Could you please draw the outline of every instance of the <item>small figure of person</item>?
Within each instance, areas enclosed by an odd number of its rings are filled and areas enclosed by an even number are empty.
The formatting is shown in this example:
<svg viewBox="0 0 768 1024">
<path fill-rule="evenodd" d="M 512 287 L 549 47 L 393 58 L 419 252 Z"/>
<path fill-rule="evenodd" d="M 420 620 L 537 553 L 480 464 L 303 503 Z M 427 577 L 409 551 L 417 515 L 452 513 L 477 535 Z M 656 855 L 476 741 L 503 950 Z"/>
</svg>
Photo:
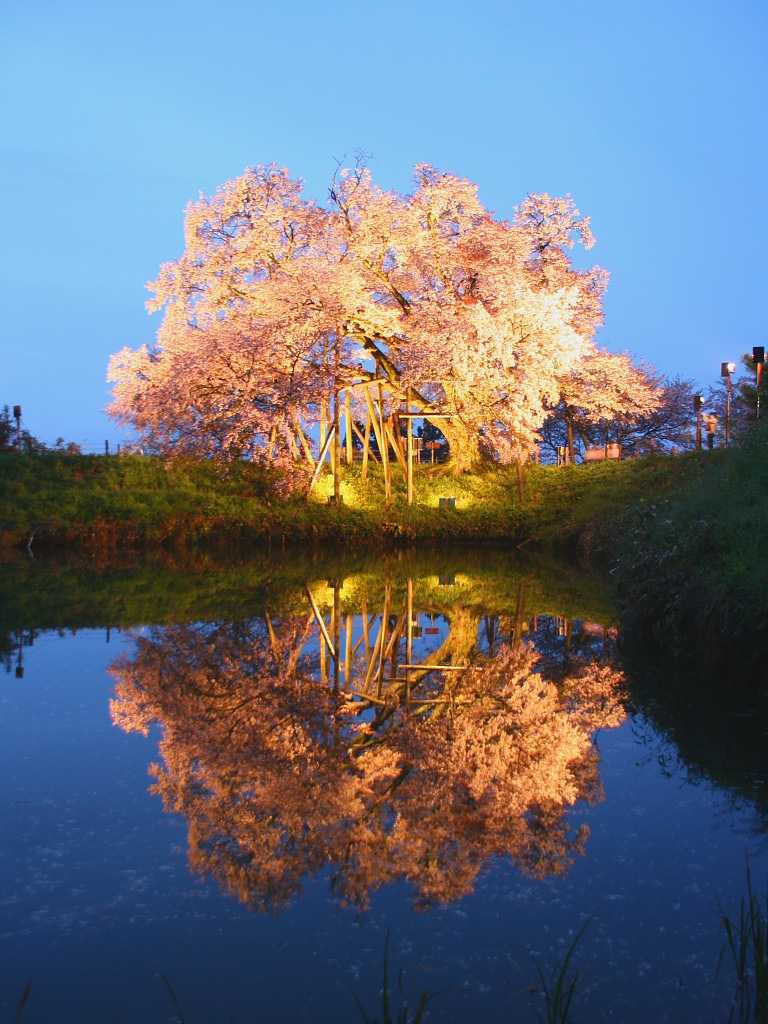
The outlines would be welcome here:
<svg viewBox="0 0 768 1024">
<path fill-rule="evenodd" d="M 708 448 L 712 450 L 714 446 L 715 434 L 717 427 L 717 417 L 716 413 L 707 414 L 703 412 L 702 416 L 705 426 L 707 437 Z"/>
</svg>

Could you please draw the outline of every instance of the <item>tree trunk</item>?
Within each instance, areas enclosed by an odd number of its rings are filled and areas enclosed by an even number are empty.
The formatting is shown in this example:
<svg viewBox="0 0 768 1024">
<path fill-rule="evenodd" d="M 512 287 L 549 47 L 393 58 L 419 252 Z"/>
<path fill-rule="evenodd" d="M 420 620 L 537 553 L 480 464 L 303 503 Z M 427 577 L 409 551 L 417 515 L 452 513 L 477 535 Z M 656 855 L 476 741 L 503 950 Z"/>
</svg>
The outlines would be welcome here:
<svg viewBox="0 0 768 1024">
<path fill-rule="evenodd" d="M 574 435 L 572 410 L 566 406 L 565 410 L 567 429 L 567 440 L 570 464 L 575 463 L 575 454 Z"/>
<path fill-rule="evenodd" d="M 450 447 L 450 463 L 456 476 L 471 471 L 483 461 L 480 446 L 480 436 L 476 429 L 467 427 L 457 416 L 449 420 L 438 420 L 439 428 L 444 434 Z"/>
<path fill-rule="evenodd" d="M 526 472 L 525 463 L 521 461 L 516 462 L 517 474 L 518 496 L 520 502 L 523 503 L 525 499 L 526 481 Z"/>
</svg>

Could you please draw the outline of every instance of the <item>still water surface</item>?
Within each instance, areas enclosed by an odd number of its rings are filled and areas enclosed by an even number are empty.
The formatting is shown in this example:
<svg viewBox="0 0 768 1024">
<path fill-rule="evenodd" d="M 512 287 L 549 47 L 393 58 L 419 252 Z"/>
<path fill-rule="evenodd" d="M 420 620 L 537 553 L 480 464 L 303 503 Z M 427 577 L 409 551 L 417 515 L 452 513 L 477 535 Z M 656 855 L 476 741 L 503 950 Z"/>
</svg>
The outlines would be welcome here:
<svg viewBox="0 0 768 1024">
<path fill-rule="evenodd" d="M 260 1021 L 354 1021 L 381 1015 L 381 982 L 386 936 L 395 1000 L 415 1005 L 422 990 L 439 993 L 429 1006 L 432 1022 L 533 1021 L 544 1008 L 537 971 L 558 966 L 583 925 L 575 956 L 582 980 L 572 1015 L 579 1021 L 726 1021 L 734 987 L 729 970 L 714 978 L 724 937 L 718 927 L 717 898 L 734 910 L 745 890 L 745 851 L 759 892 L 765 893 L 765 719 L 748 703 L 681 689 L 667 671 L 622 663 L 625 648 L 611 600 L 568 567 L 537 567 L 502 554 L 455 551 L 435 556 L 242 563 L 104 571 L 24 566 L 24 606 L 3 619 L 7 670 L 0 678 L 2 1019 L 11 1020 L 30 980 L 22 1021 Z"/>
</svg>

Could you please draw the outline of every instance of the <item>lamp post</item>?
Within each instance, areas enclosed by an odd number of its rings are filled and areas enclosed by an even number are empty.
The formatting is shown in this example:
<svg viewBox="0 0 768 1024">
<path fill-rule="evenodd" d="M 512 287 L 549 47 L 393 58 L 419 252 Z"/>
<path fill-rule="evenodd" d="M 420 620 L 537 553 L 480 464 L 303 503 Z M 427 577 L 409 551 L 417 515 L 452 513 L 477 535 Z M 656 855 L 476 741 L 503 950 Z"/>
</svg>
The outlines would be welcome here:
<svg viewBox="0 0 768 1024">
<path fill-rule="evenodd" d="M 696 434 L 696 449 L 701 450 L 702 411 L 702 407 L 704 399 L 704 396 L 700 395 L 693 395 L 693 405 L 697 415 Z"/>
<path fill-rule="evenodd" d="M 729 446 L 729 429 L 731 401 L 731 375 L 736 371 L 736 364 L 732 362 L 725 362 L 721 364 L 721 377 L 726 378 L 727 386 L 726 415 L 725 420 L 725 447 Z"/>
<path fill-rule="evenodd" d="M 754 346 L 752 352 L 752 356 L 756 369 L 756 419 L 759 419 L 760 409 L 760 392 L 759 392 L 761 380 L 762 368 L 765 361 L 765 351 L 764 346 Z"/>
<path fill-rule="evenodd" d="M 21 454 L 22 449 L 21 440 L 21 424 L 22 410 L 20 405 L 14 405 L 13 410 L 13 415 L 16 420 L 17 430 L 17 436 L 16 440 L 18 453 Z"/>
</svg>

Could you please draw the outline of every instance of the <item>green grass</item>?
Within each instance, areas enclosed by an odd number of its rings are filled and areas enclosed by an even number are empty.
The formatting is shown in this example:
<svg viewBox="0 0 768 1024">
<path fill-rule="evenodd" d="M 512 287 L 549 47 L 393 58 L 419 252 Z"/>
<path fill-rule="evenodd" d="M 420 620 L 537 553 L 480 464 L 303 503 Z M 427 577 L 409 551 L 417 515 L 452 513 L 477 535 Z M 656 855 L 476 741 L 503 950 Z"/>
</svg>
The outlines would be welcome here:
<svg viewBox="0 0 768 1024">
<path fill-rule="evenodd" d="M 406 1000 L 402 998 L 403 989 L 403 972 L 402 967 L 398 974 L 397 987 L 401 995 L 398 999 L 398 1004 L 395 1008 L 389 974 L 389 933 L 387 932 L 384 950 L 381 1017 L 370 1017 L 366 1011 L 359 998 L 354 996 L 362 1018 L 365 1024 L 419 1024 L 423 1021 L 429 1002 L 440 993 L 431 993 L 425 990 L 420 993 L 416 1009 L 412 1012 Z"/>
<path fill-rule="evenodd" d="M 611 516 L 650 491 L 663 492 L 676 477 L 667 459 L 562 468 L 529 466 L 525 500 L 519 500 L 516 469 L 492 466 L 478 473 L 453 476 L 445 466 L 421 466 L 415 474 L 414 505 L 407 506 L 403 476 L 396 476 L 391 504 L 386 504 L 381 466 L 372 466 L 364 486 L 359 465 L 341 467 L 342 504 L 328 504 L 332 478 L 326 471 L 310 497 L 282 497 L 285 480 L 258 467 L 240 463 L 221 468 L 209 462 L 175 462 L 153 457 L 129 456 L 118 457 L 49 455 L 30 457 L 8 454 L 0 457 L 0 543 L 17 547 L 27 542 L 96 548 L 110 545 L 145 546 L 223 536 L 312 540 L 335 537 L 373 543 L 436 540 L 536 542 L 550 546 L 573 546 L 584 534 L 592 517 Z M 440 509 L 440 497 L 454 497 L 456 508 Z"/>
<path fill-rule="evenodd" d="M 573 966 L 574 955 L 591 920 L 590 918 L 581 928 L 572 941 L 563 960 L 546 971 L 537 960 L 535 960 L 545 1004 L 545 1015 L 536 1012 L 542 1024 L 572 1024 L 571 1010 L 575 999 L 579 994 L 579 984 L 582 979 L 580 968 Z"/>
</svg>

